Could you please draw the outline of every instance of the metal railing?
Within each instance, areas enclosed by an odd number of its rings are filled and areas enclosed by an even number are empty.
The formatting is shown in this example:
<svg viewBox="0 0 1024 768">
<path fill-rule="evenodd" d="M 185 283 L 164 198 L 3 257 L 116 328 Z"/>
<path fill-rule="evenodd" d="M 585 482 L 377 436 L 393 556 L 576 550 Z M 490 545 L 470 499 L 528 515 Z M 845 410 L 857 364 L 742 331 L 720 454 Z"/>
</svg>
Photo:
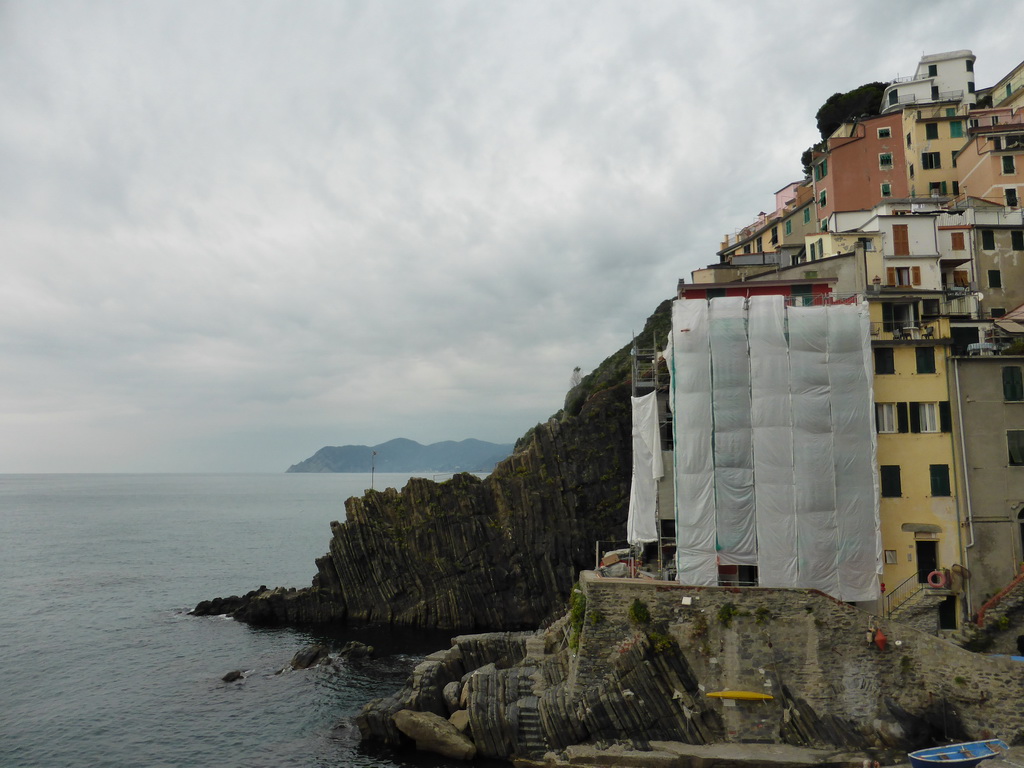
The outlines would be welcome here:
<svg viewBox="0 0 1024 768">
<path fill-rule="evenodd" d="M 923 323 L 917 324 L 905 321 L 887 321 L 870 323 L 870 333 L 873 341 L 902 341 L 929 340 L 942 337 L 941 328 L 937 323 Z"/>
<path fill-rule="evenodd" d="M 917 571 L 894 589 L 885 593 L 883 598 L 885 618 L 890 618 L 893 612 L 921 591 L 927 586 L 927 578 L 931 570 L 926 569 Z"/>
</svg>

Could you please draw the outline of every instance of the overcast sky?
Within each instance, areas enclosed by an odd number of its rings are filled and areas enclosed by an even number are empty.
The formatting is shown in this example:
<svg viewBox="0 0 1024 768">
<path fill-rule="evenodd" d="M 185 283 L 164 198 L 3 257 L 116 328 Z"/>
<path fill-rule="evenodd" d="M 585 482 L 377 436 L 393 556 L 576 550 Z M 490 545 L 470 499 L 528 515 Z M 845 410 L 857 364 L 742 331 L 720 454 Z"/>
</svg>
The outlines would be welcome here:
<svg viewBox="0 0 1024 768">
<path fill-rule="evenodd" d="M 0 472 L 281 471 L 325 445 L 376 444 L 401 435 L 424 443 L 469 437 L 509 443 L 560 408 L 575 365 L 587 372 L 623 344 L 689 271 L 714 260 L 721 238 L 773 207 L 773 192 L 800 177 L 799 153 L 817 139 L 813 113 L 829 95 L 874 80 L 912 74 L 920 55 L 969 47 L 975 52 L 978 87 L 990 85 L 1024 58 L 1024 5 L 971 2 L 715 2 L 592 0 L 129 2 L 0 1 Z"/>
</svg>

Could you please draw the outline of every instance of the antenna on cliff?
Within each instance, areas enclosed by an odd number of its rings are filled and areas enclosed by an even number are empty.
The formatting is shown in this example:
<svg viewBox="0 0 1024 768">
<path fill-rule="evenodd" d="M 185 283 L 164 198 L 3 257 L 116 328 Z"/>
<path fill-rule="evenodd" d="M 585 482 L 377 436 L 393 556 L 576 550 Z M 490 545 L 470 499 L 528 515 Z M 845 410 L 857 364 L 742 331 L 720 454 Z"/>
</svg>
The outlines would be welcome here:
<svg viewBox="0 0 1024 768">
<path fill-rule="evenodd" d="M 378 453 L 374 450 L 371 450 L 371 490 L 375 489 L 374 488 L 374 483 L 375 461 L 375 457 Z"/>
</svg>

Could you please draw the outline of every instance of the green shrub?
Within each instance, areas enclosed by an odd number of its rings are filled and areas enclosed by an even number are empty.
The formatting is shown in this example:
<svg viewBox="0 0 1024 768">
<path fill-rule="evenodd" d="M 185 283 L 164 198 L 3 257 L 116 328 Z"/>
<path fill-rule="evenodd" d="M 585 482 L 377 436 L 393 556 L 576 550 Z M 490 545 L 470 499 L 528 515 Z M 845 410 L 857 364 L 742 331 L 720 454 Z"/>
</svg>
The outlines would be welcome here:
<svg viewBox="0 0 1024 768">
<path fill-rule="evenodd" d="M 631 623 L 639 625 L 645 625 L 650 623 L 651 619 L 650 613 L 646 604 L 642 601 L 638 599 L 634 599 L 628 610 L 628 618 Z"/>
<path fill-rule="evenodd" d="M 733 619 L 740 613 L 732 602 L 728 602 L 721 606 L 718 612 L 718 620 L 722 626 L 727 627 L 731 626 Z"/>
</svg>

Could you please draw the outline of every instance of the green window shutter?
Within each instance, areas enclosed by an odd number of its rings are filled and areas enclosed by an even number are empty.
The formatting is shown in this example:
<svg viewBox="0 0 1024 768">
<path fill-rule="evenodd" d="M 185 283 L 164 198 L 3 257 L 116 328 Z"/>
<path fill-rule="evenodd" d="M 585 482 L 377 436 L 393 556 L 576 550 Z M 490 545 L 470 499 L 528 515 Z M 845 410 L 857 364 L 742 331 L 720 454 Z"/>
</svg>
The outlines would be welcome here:
<svg viewBox="0 0 1024 768">
<path fill-rule="evenodd" d="M 933 347 L 917 347 L 916 350 L 917 373 L 922 374 L 931 374 L 936 372 L 934 353 Z"/>
<path fill-rule="evenodd" d="M 961 121 L 951 121 L 950 124 L 950 138 L 963 138 L 963 129 Z"/>
<path fill-rule="evenodd" d="M 879 467 L 880 471 L 880 484 L 881 496 L 886 497 L 898 497 L 902 495 L 901 486 L 900 465 L 883 465 Z"/>
<path fill-rule="evenodd" d="M 1004 396 L 1004 400 L 1009 401 L 1020 401 L 1024 400 L 1024 378 L 1022 378 L 1022 371 L 1020 366 L 1007 366 L 1002 368 L 1002 372 Z"/>
<path fill-rule="evenodd" d="M 941 401 L 939 404 L 939 411 L 940 431 L 944 433 L 948 433 L 952 431 L 952 427 L 951 410 L 949 401 Z"/>
<path fill-rule="evenodd" d="M 908 404 L 905 402 L 899 402 L 896 404 L 897 416 L 897 432 L 902 433 L 907 433 L 911 430 L 909 429 Z"/>
<path fill-rule="evenodd" d="M 920 403 L 916 402 L 910 402 L 909 407 L 910 433 L 921 433 L 920 412 Z"/>
<path fill-rule="evenodd" d="M 931 495 L 938 497 L 947 497 L 951 495 L 949 471 L 949 466 L 944 464 L 939 465 L 930 465 L 930 475 Z"/>
</svg>

